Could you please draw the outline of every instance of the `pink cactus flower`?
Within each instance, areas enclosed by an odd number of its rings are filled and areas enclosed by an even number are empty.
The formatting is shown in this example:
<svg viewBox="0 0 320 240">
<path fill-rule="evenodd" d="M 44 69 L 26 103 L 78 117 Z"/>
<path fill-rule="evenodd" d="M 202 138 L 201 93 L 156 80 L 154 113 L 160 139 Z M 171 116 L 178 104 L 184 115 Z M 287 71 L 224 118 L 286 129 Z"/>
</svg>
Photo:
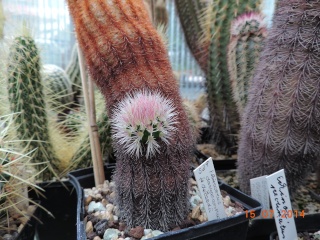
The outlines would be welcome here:
<svg viewBox="0 0 320 240">
<path fill-rule="evenodd" d="M 141 91 L 132 94 L 128 94 L 127 97 L 116 106 L 113 112 L 111 120 L 114 141 L 123 146 L 125 153 L 132 156 L 134 155 L 138 158 L 144 154 L 148 158 L 152 156 L 157 152 L 159 153 L 160 146 L 157 141 L 161 140 L 168 145 L 171 137 L 176 130 L 174 126 L 176 123 L 176 118 L 177 114 L 172 102 L 161 95 L 159 92 L 153 93 L 146 91 Z"/>
</svg>

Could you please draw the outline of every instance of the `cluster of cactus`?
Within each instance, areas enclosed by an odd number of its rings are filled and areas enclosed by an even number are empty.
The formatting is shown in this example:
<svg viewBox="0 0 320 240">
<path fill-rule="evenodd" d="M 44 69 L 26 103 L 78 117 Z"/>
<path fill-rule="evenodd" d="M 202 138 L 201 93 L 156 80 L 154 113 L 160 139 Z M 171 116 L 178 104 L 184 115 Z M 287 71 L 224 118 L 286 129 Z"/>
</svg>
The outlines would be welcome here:
<svg viewBox="0 0 320 240">
<path fill-rule="evenodd" d="M 272 173 L 280 169 L 284 169 L 290 191 L 292 195 L 308 174 L 312 166 L 317 164 L 320 147 L 319 141 L 320 135 L 320 104 L 319 100 L 320 72 L 319 60 L 320 56 L 320 40 L 319 35 L 320 17 L 320 2 L 316 0 L 283 0 L 278 2 L 274 15 L 272 28 L 269 30 L 257 69 L 249 90 L 248 102 L 243 115 L 238 154 L 239 184 L 244 192 L 250 193 L 249 180 L 252 178 Z"/>
<path fill-rule="evenodd" d="M 40 64 L 40 59 L 38 50 L 33 39 L 28 36 L 21 36 L 14 39 L 9 51 L 9 57 L 7 69 L 8 93 L 11 112 L 16 113 L 20 113 L 14 118 L 14 122 L 17 127 L 17 135 L 19 139 L 24 140 L 20 142 L 28 152 L 34 149 L 38 149 L 34 153 L 32 158 L 35 163 L 48 161 L 48 169 L 43 174 L 43 179 L 47 179 L 53 176 L 54 169 L 57 164 L 50 142 L 48 130 L 48 122 L 42 82 L 41 83 Z M 41 172 L 43 167 L 40 165 L 35 165 L 39 172 Z"/>
<path fill-rule="evenodd" d="M 51 104 L 51 109 L 52 109 L 58 112 L 64 112 L 69 110 L 73 102 L 73 98 L 71 84 L 70 80 L 68 76 L 63 69 L 55 65 L 48 64 L 43 65 L 42 79 L 44 87 L 44 91 L 46 94 L 48 99 L 48 103 Z"/>
<path fill-rule="evenodd" d="M 227 154 L 232 154 L 236 148 L 237 142 L 237 135 L 240 127 L 239 122 L 239 116 L 234 102 L 232 96 L 229 77 L 227 59 L 227 48 L 230 38 L 230 24 L 233 19 L 242 13 L 258 9 L 262 0 L 248 0 L 250 1 L 240 0 L 227 1 L 225 0 L 200 2 L 191 0 L 187 1 L 182 1 L 176 0 L 180 20 L 184 30 L 187 41 L 191 51 L 206 75 L 206 81 L 209 111 L 210 115 L 210 127 L 212 131 L 212 141 L 215 142 L 221 152 Z"/>
<path fill-rule="evenodd" d="M 231 36 L 228 48 L 228 53 L 227 57 L 230 81 L 233 94 L 233 98 L 237 105 L 239 114 L 241 119 L 242 114 L 247 102 L 247 97 L 249 86 L 259 59 L 260 54 L 267 31 L 263 16 L 257 12 L 251 12 L 247 13 L 244 13 L 231 22 Z"/>
<path fill-rule="evenodd" d="M 106 100 L 108 114 L 112 123 L 111 127 L 112 131 L 121 128 L 123 137 L 112 135 L 113 147 L 116 159 L 116 169 L 114 176 L 116 195 L 116 203 L 120 212 L 120 218 L 130 227 L 139 226 L 166 231 L 180 223 L 187 217 L 188 209 L 188 192 L 189 166 L 193 144 L 187 117 L 183 107 L 177 83 L 174 78 L 164 44 L 149 20 L 147 11 L 142 0 L 114 1 L 100 1 L 96 0 L 84 1 L 68 0 L 69 9 L 74 22 L 78 40 L 85 57 L 92 78 L 96 83 Z M 128 106 L 132 106 L 132 112 L 140 112 L 140 108 L 149 110 L 142 115 L 135 115 L 138 119 L 128 119 L 131 117 L 122 115 L 120 106 Z M 163 114 L 152 114 L 153 110 L 146 100 L 154 97 L 154 106 L 159 107 Z M 141 124 L 135 121 L 139 119 L 145 123 L 149 122 L 148 130 L 142 128 Z M 129 123 L 129 125 L 119 126 L 120 122 L 115 121 L 116 117 L 124 120 L 120 123 Z M 135 124 L 136 130 L 131 129 Z M 163 98 L 167 104 L 163 105 Z M 146 119 L 152 116 L 156 118 Z"/>
<path fill-rule="evenodd" d="M 81 78 L 79 61 L 78 56 L 78 50 L 77 44 L 74 44 L 73 48 L 72 49 L 71 57 L 70 61 L 65 70 L 66 74 L 68 75 L 72 85 L 73 101 L 78 104 L 82 103 L 81 99 L 82 97 L 82 82 Z"/>
</svg>

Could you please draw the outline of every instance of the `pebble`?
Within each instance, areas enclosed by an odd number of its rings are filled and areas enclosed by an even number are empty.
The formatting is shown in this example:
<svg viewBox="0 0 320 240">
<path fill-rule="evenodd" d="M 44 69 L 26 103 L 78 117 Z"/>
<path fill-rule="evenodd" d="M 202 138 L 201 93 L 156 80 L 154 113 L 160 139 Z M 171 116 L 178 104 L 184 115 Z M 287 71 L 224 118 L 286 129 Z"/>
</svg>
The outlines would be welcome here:
<svg viewBox="0 0 320 240">
<path fill-rule="evenodd" d="M 144 228 L 140 226 L 138 226 L 134 228 L 131 228 L 129 232 L 129 236 L 140 239 L 141 238 L 144 236 Z"/>
<path fill-rule="evenodd" d="M 1 238 L 4 240 L 14 240 L 13 236 L 10 234 L 6 234 Z"/>
<path fill-rule="evenodd" d="M 105 206 L 107 212 L 108 212 L 112 213 L 114 208 L 114 205 L 109 203 Z"/>
<path fill-rule="evenodd" d="M 89 204 L 88 209 L 88 213 L 91 213 L 95 211 L 102 211 L 106 210 L 106 209 L 101 202 L 95 202 L 93 201 Z"/>
<path fill-rule="evenodd" d="M 102 236 L 103 236 L 103 235 L 106 230 L 108 226 L 108 221 L 107 219 L 103 219 L 99 221 L 95 226 L 95 228 L 97 235 Z"/>
<path fill-rule="evenodd" d="M 158 230 L 154 230 L 153 232 L 152 230 L 152 235 L 155 237 L 160 235 L 164 233 L 163 232 Z"/>
<path fill-rule="evenodd" d="M 93 232 L 93 225 L 91 221 L 88 221 L 86 224 L 86 230 L 85 228 L 86 233 L 90 233 Z"/>
<path fill-rule="evenodd" d="M 193 208 L 191 215 L 191 218 L 194 219 L 198 219 L 198 218 L 200 215 L 200 206 L 195 206 L 197 207 Z"/>
<path fill-rule="evenodd" d="M 200 204 L 201 202 L 202 204 L 202 200 L 200 196 L 198 195 L 194 195 L 196 196 L 192 196 L 190 199 L 190 201 L 192 208 L 193 208 Z"/>
<path fill-rule="evenodd" d="M 118 234 L 119 236 L 120 232 L 118 229 L 108 228 L 105 232 L 103 236 L 103 240 L 117 240 L 118 238 Z"/>
<path fill-rule="evenodd" d="M 93 240 L 102 240 L 99 236 L 95 236 Z"/>
<path fill-rule="evenodd" d="M 152 232 L 152 229 L 144 229 L 144 235 L 147 235 Z"/>
<path fill-rule="evenodd" d="M 231 200 L 229 196 L 227 194 L 227 196 L 223 198 L 223 200 L 224 206 L 229 207 L 231 203 Z"/>
<path fill-rule="evenodd" d="M 90 204 L 91 203 L 93 198 L 92 197 L 91 195 L 90 195 L 86 197 L 85 200 L 85 204 L 86 206 Z"/>
</svg>

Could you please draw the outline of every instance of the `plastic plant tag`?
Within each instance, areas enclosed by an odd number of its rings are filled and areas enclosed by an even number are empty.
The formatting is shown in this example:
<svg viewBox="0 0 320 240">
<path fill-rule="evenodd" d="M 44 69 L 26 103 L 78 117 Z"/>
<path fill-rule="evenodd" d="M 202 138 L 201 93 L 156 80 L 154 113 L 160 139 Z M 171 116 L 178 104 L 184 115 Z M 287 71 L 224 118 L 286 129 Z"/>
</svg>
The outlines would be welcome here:
<svg viewBox="0 0 320 240">
<path fill-rule="evenodd" d="M 208 217 L 208 221 L 219 219 L 226 218 L 227 216 L 225 212 L 222 198 L 214 167 L 213 162 L 211 157 L 210 157 L 198 167 L 193 171 L 195 176 L 200 193 L 203 201 L 204 207 Z"/>
<path fill-rule="evenodd" d="M 294 214 L 292 214 L 293 210 L 291 204 L 287 183 L 283 169 L 268 176 L 267 179 L 268 187 L 275 220 L 277 228 L 278 236 L 280 240 L 294 240 L 298 239 L 296 227 L 294 219 Z"/>
<path fill-rule="evenodd" d="M 262 210 L 269 210 L 270 208 L 269 193 L 268 189 L 267 178 L 265 178 L 269 175 L 264 175 L 266 176 L 263 176 L 251 179 L 250 180 L 251 196 L 256 199 L 260 202 L 262 206 Z"/>
</svg>

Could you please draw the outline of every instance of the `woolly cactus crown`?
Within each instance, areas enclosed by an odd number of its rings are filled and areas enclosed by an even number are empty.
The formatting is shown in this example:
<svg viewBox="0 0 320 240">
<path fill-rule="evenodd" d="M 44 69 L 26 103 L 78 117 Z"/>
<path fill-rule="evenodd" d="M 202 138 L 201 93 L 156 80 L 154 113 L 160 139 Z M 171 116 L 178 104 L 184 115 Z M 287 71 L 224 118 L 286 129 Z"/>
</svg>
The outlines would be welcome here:
<svg viewBox="0 0 320 240">
<path fill-rule="evenodd" d="M 159 92 L 153 93 L 146 91 L 141 91 L 128 95 L 125 99 L 118 104 L 115 109 L 111 121 L 113 128 L 114 137 L 119 143 L 124 145 L 126 154 L 135 155 L 138 159 L 144 152 L 145 144 L 148 146 L 145 154 L 147 158 L 151 156 L 156 152 L 159 152 L 159 146 L 156 140 L 160 138 L 163 141 L 168 145 L 171 135 L 175 132 L 176 128 L 174 126 L 177 114 L 172 102 L 161 95 Z"/>
</svg>

